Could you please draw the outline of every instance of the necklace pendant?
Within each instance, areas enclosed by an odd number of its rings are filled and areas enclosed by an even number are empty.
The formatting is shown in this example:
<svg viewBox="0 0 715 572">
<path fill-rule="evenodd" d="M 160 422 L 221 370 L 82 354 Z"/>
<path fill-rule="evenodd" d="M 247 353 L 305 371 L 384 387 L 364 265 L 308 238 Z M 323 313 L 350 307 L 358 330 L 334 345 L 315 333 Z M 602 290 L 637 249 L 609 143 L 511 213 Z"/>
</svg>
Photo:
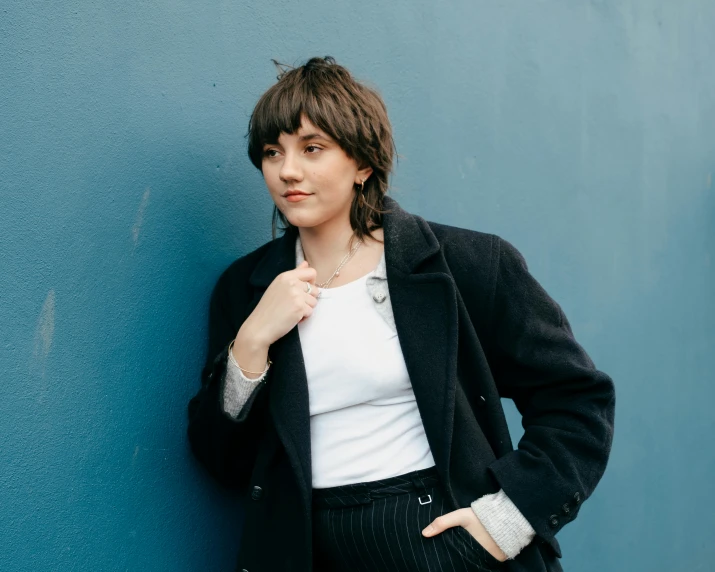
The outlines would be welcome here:
<svg viewBox="0 0 715 572">
<path fill-rule="evenodd" d="M 335 274 L 336 277 L 340 275 L 340 273 L 338 270 Z"/>
</svg>

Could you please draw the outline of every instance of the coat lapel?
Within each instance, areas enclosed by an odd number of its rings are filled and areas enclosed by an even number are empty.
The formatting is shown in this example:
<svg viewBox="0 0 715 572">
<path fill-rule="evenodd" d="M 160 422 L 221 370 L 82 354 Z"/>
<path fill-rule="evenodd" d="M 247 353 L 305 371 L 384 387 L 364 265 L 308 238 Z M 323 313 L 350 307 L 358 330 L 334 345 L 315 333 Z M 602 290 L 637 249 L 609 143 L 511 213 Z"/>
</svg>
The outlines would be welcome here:
<svg viewBox="0 0 715 572">
<path fill-rule="evenodd" d="M 385 207 L 389 212 L 383 216 L 387 281 L 398 337 L 429 444 L 441 477 L 449 483 L 449 465 L 453 423 L 458 333 L 456 290 L 437 240 L 425 221 L 401 209 L 396 201 L 386 196 Z M 270 383 L 270 409 L 276 429 L 299 481 L 306 507 L 310 510 L 312 485 L 309 400 L 306 374 L 298 331 L 297 326 L 272 346 L 269 353 L 274 364 Z M 291 229 L 273 243 L 249 279 L 255 290 L 253 308 L 277 274 L 295 268 L 295 241 L 298 231 Z"/>
<path fill-rule="evenodd" d="M 444 482 L 449 483 L 449 467 L 454 411 L 454 396 L 456 384 L 456 363 L 458 339 L 458 320 L 456 290 L 438 241 L 424 220 L 401 209 L 394 200 L 386 197 L 385 206 L 393 212 L 384 216 L 385 250 L 388 286 L 398 337 L 428 441 L 438 470 Z"/>
<path fill-rule="evenodd" d="M 269 355 L 273 363 L 269 384 L 269 408 L 279 437 L 286 451 L 302 492 L 306 510 L 311 507 L 312 480 L 309 399 L 306 373 L 299 336 L 298 328 L 294 327 L 284 336 L 271 345 Z M 297 233 L 296 228 L 291 228 L 282 236 L 274 241 L 252 274 L 250 280 L 255 289 L 251 312 L 271 282 L 281 273 L 295 268 L 295 244 Z"/>
</svg>

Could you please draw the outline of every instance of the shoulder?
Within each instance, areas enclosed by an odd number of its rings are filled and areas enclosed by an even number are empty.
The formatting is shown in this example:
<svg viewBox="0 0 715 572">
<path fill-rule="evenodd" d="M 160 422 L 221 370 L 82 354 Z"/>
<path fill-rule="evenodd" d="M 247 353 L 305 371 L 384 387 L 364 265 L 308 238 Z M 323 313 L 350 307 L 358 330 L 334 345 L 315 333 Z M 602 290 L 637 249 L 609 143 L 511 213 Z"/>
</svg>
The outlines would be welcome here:
<svg viewBox="0 0 715 572">
<path fill-rule="evenodd" d="M 489 283 L 494 279 L 498 262 L 501 238 L 494 234 L 448 225 L 431 221 L 425 221 L 439 243 L 440 248 L 455 279 L 470 277 L 471 282 L 477 281 Z"/>
<path fill-rule="evenodd" d="M 486 262 L 491 270 L 495 272 L 500 264 L 526 266 L 526 262 L 517 248 L 507 240 L 495 234 L 448 225 L 431 221 L 426 221 L 442 248 L 449 262 L 460 264 L 472 264 L 476 262 L 483 266 Z"/>
<path fill-rule="evenodd" d="M 521 291 L 526 283 L 533 281 L 524 258 L 517 248 L 507 240 L 495 234 L 451 226 L 438 223 L 426 221 L 439 244 L 450 273 L 468 306 L 479 305 L 478 313 L 490 314 L 498 292 L 509 297 L 512 291 Z"/>
<path fill-rule="evenodd" d="M 429 225 L 430 229 L 442 246 L 456 250 L 464 249 L 477 248 L 483 250 L 491 250 L 495 242 L 499 240 L 499 237 L 493 234 L 449 225 L 432 221 L 424 221 Z"/>
</svg>

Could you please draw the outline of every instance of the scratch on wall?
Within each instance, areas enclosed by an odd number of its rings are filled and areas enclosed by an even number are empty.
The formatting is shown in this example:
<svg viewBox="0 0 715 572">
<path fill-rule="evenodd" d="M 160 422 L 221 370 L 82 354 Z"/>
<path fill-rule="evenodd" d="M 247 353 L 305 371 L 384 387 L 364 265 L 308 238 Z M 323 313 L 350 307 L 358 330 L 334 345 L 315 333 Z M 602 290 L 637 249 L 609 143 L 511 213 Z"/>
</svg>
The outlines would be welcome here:
<svg viewBox="0 0 715 572">
<path fill-rule="evenodd" d="M 45 378 L 45 366 L 47 358 L 52 346 L 55 326 L 55 292 L 53 288 L 49 292 L 45 300 L 40 313 L 35 331 L 34 346 L 34 363 L 36 367 L 40 368 L 42 378 Z"/>
<path fill-rule="evenodd" d="M 146 209 L 148 204 L 151 190 L 151 188 L 147 187 L 142 197 L 136 216 L 135 223 L 132 228 L 132 235 L 135 248 L 137 246 L 139 237 L 143 223 L 144 215 Z"/>
</svg>

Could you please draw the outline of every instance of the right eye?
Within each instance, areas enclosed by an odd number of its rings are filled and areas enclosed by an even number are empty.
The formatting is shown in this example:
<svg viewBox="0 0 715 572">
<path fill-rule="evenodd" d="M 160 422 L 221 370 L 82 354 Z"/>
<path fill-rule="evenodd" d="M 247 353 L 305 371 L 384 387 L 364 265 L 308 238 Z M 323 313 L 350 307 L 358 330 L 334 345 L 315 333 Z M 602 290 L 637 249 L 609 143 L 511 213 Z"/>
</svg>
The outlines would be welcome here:
<svg viewBox="0 0 715 572">
<path fill-rule="evenodd" d="M 278 153 L 279 152 L 275 149 L 267 149 L 263 151 L 264 158 L 265 157 L 269 158 L 276 157 Z"/>
</svg>

